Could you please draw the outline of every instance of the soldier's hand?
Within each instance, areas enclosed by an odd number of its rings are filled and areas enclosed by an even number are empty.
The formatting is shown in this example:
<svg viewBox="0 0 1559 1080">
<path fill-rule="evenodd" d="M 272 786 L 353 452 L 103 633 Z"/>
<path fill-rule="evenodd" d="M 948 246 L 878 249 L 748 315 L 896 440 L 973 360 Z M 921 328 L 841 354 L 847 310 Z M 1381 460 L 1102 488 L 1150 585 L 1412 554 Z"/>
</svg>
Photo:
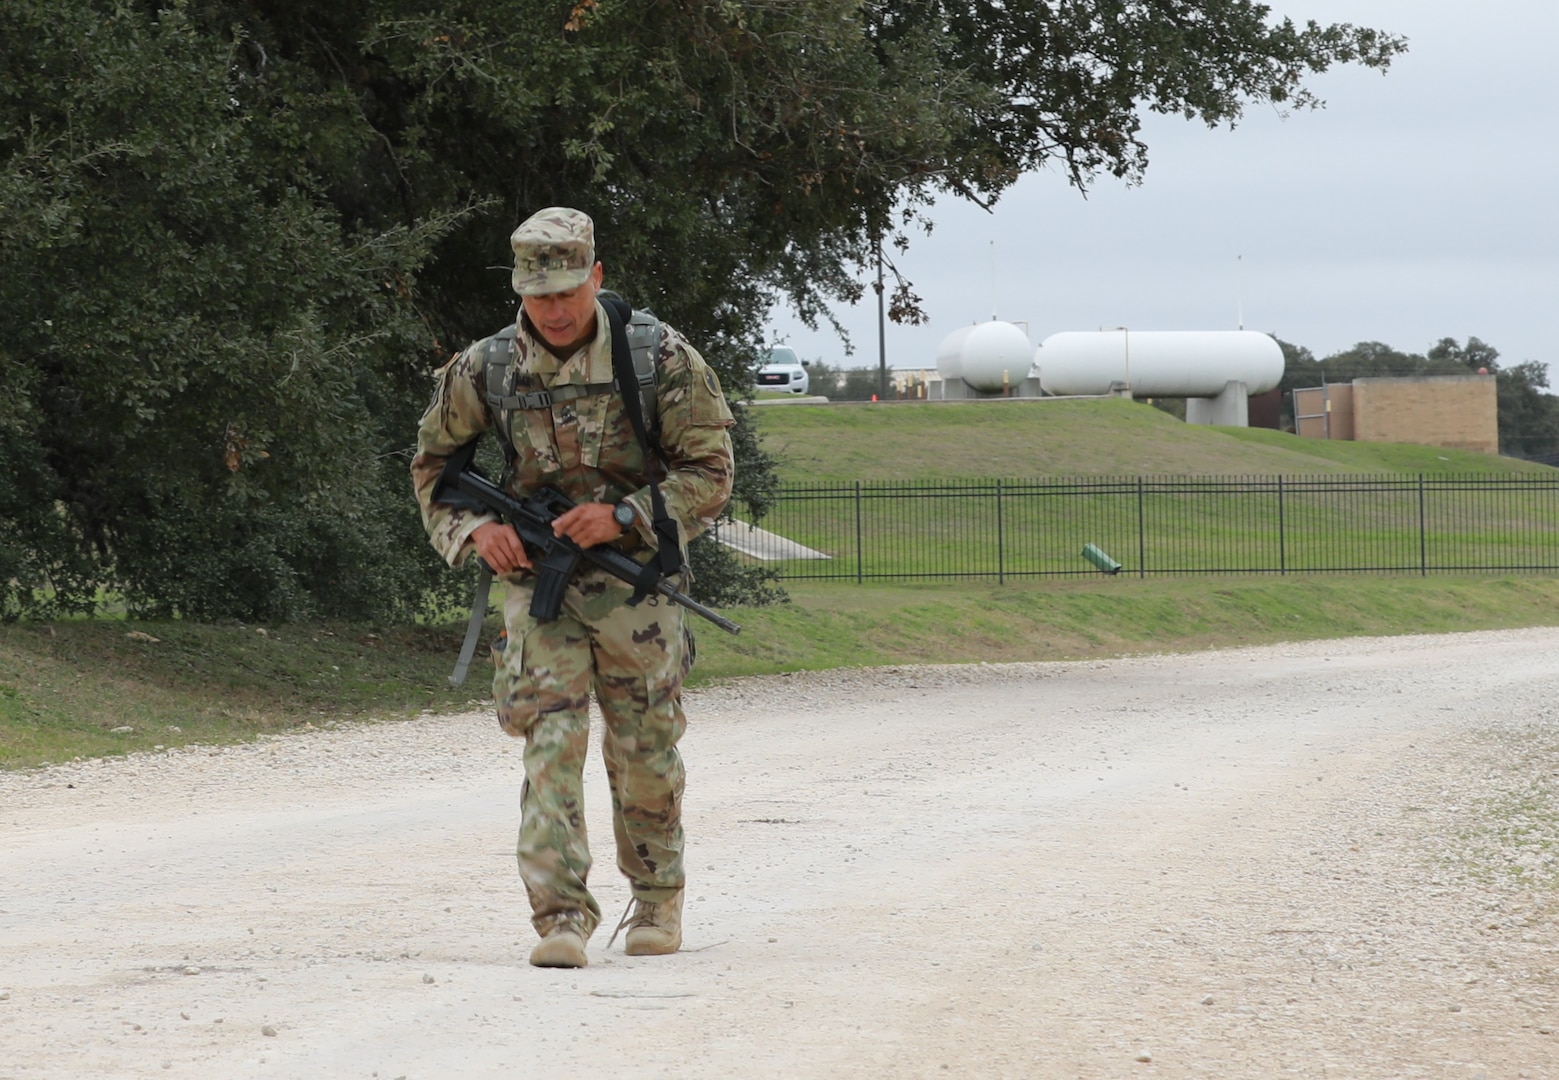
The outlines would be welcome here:
<svg viewBox="0 0 1559 1080">
<path fill-rule="evenodd" d="M 470 536 L 478 554 L 495 574 L 506 574 L 531 567 L 531 561 L 515 529 L 506 523 L 498 522 L 488 522 L 478 527 Z"/>
<path fill-rule="evenodd" d="M 554 534 L 560 537 L 566 536 L 582 548 L 588 548 L 614 540 L 623 535 L 623 529 L 617 523 L 613 515 L 613 505 L 606 503 L 582 503 L 558 516 L 553 523 Z"/>
</svg>

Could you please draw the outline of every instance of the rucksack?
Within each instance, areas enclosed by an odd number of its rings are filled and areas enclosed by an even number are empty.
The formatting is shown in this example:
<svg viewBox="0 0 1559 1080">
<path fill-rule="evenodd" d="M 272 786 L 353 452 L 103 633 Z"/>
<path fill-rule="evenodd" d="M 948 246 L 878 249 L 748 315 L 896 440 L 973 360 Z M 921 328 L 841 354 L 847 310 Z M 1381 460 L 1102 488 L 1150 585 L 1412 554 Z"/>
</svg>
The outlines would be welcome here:
<svg viewBox="0 0 1559 1080">
<path fill-rule="evenodd" d="M 582 384 L 525 393 L 507 393 L 510 364 L 513 356 L 516 325 L 512 323 L 488 339 L 482 360 L 487 401 L 507 456 L 512 458 L 513 450 L 508 441 L 513 412 L 518 410 L 549 407 L 556 402 L 612 391 L 616 383 Z M 606 289 L 597 293 L 604 306 L 615 302 L 619 315 L 626 309 L 629 313 L 624 325 L 644 416 L 652 448 L 657 444 L 659 432 L 658 398 L 656 392 L 661 331 L 661 322 L 652 312 L 630 309 L 618 294 Z"/>
</svg>

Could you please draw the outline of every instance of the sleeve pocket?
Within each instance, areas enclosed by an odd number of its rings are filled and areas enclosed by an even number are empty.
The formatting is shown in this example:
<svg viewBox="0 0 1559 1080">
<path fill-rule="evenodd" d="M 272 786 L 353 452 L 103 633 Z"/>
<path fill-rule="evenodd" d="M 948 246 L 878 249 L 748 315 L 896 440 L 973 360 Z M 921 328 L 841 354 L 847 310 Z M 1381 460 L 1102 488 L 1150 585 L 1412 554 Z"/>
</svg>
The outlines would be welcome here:
<svg viewBox="0 0 1559 1080">
<path fill-rule="evenodd" d="M 692 370 L 689 389 L 690 397 L 690 423 L 696 426 L 726 427 L 734 423 L 734 418 L 723 396 L 717 376 L 707 365 L 699 364 Z"/>
</svg>

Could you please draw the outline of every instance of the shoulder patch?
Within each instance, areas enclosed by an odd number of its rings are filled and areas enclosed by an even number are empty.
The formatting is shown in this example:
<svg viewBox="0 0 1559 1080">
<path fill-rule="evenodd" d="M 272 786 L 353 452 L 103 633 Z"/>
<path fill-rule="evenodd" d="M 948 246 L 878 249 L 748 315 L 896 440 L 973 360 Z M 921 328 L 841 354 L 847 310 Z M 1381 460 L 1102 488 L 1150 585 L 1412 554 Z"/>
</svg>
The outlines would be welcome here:
<svg viewBox="0 0 1559 1080">
<path fill-rule="evenodd" d="M 706 369 L 704 373 L 704 382 L 710 394 L 715 395 L 719 394 L 718 384 L 712 371 Z"/>
</svg>

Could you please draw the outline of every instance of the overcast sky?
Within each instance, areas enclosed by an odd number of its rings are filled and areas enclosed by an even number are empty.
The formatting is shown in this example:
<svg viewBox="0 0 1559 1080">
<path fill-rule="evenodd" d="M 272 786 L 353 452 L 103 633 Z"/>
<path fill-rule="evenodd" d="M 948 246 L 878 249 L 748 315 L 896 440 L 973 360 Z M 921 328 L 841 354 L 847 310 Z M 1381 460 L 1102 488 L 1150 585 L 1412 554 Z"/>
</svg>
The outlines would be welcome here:
<svg viewBox="0 0 1559 1080">
<path fill-rule="evenodd" d="M 1024 177 L 991 214 L 950 198 L 933 208 L 936 230 L 894 260 L 925 302 L 928 325 L 887 328 L 887 364 L 900 368 L 934 367 L 937 346 L 954 328 L 995 317 L 1026 324 L 1035 344 L 1054 332 L 1125 326 L 1135 329 L 1233 329 L 1240 323 L 1309 348 L 1320 358 L 1368 339 L 1420 353 L 1440 338 L 1477 336 L 1498 349 L 1505 364 L 1532 359 L 1559 366 L 1559 109 L 1554 92 L 1559 15 L 1557 0 L 1277 0 L 1274 13 L 1377 27 L 1408 36 L 1410 48 L 1385 75 L 1351 67 L 1312 80 L 1327 107 L 1282 118 L 1257 104 L 1233 132 L 1155 116 L 1144 124 L 1151 163 L 1139 188 L 1101 178 L 1085 200 L 1055 171 Z M 839 313 L 856 350 L 848 359 L 832 330 L 809 331 L 785 309 L 776 310 L 771 333 L 811 357 L 846 366 L 877 366 L 876 295 L 868 291 L 862 303 Z"/>
</svg>

